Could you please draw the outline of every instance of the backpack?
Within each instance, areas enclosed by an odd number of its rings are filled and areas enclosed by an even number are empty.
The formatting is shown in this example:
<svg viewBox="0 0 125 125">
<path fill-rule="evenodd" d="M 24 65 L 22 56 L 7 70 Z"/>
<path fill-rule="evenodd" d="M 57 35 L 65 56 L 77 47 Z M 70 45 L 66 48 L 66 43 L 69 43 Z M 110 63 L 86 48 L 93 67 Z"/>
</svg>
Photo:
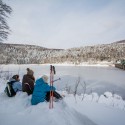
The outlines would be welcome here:
<svg viewBox="0 0 125 125">
<path fill-rule="evenodd" d="M 6 93 L 8 97 L 12 97 L 16 95 L 16 93 L 13 88 L 12 85 L 15 81 L 10 81 L 12 82 L 7 82 L 7 85 L 5 89 L 5 93 Z"/>
</svg>

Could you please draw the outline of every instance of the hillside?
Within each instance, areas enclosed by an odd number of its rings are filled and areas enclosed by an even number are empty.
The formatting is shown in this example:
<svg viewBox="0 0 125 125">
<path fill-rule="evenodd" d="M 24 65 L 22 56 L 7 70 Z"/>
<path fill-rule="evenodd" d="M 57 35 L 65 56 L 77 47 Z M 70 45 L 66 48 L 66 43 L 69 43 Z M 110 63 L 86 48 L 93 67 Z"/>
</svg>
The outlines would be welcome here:
<svg viewBox="0 0 125 125">
<path fill-rule="evenodd" d="M 116 43 L 125 43 L 125 40 L 120 40 L 122 41 L 113 42 Z"/>
<path fill-rule="evenodd" d="M 50 57 L 55 53 L 59 51 L 61 51 L 61 49 L 48 49 L 43 47 L 32 45 L 15 44 L 5 44 L 1 43 L 0 46 L 0 63 L 3 64 L 27 64 L 32 63 L 30 64 L 39 63 L 46 63 L 46 58 Z"/>
<path fill-rule="evenodd" d="M 79 64 L 83 62 L 95 63 L 98 61 L 103 61 L 114 62 L 117 60 L 121 59 L 125 59 L 125 43 L 123 42 L 117 42 L 110 44 L 106 44 L 91 46 L 89 46 L 74 48 L 64 50 L 60 49 L 50 49 L 38 46 L 32 45 L 11 44 L 0 44 L 0 64 L 32 64 L 54 63 L 60 63 L 67 62 L 77 64 Z"/>
</svg>

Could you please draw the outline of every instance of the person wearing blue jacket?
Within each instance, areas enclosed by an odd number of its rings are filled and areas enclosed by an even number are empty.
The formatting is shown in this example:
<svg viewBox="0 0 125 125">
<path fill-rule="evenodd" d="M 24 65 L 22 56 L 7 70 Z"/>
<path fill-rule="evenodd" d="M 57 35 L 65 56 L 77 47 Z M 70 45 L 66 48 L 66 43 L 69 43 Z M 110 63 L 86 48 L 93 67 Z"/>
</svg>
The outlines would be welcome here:
<svg viewBox="0 0 125 125">
<path fill-rule="evenodd" d="M 51 88 L 48 84 L 47 82 L 48 80 L 48 76 L 44 75 L 43 75 L 41 79 L 40 77 L 37 81 L 36 79 L 36 85 L 35 83 L 34 89 L 31 100 L 31 104 L 34 105 L 35 105 L 41 102 L 47 101 L 47 103 L 50 99 L 50 90 L 53 90 L 53 96 L 57 99 L 62 99 L 62 96 L 54 90 L 56 90 L 56 88 L 55 87 Z"/>
<path fill-rule="evenodd" d="M 22 83 L 20 82 L 19 75 L 14 75 L 13 78 L 10 79 L 10 82 L 12 80 L 13 81 L 14 79 L 14 84 L 13 82 L 12 86 L 15 92 L 22 91 Z M 15 80 L 14 78 L 15 76 Z"/>
<path fill-rule="evenodd" d="M 6 87 L 4 91 L 7 95 L 7 96 L 11 97 L 15 96 L 17 92 L 22 91 L 22 83 L 20 82 L 19 75 L 14 75 L 13 77 L 9 79 L 9 82 L 8 82 Z"/>
</svg>

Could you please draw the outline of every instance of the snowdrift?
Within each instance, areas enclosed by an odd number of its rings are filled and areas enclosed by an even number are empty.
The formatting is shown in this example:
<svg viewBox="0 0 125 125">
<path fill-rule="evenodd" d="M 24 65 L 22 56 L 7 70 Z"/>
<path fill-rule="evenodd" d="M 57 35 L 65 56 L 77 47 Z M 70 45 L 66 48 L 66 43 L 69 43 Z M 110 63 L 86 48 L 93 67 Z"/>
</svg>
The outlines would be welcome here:
<svg viewBox="0 0 125 125">
<path fill-rule="evenodd" d="M 96 93 L 86 94 L 82 95 L 78 95 L 68 94 L 68 93 L 64 91 L 60 91 L 60 93 L 65 95 L 65 98 L 62 100 L 64 101 L 54 102 L 54 107 L 53 109 L 49 109 L 49 103 L 46 102 L 42 103 L 37 104 L 39 105 L 32 106 L 30 100 L 31 102 L 31 96 L 28 96 L 26 93 L 22 92 L 18 92 L 16 96 L 11 98 L 6 96 L 4 92 L 5 84 L 6 81 L 4 79 L 0 79 L 0 125 L 51 125 L 102 125 L 125 125 L 125 117 L 124 119 L 125 113 L 125 102 L 122 98 L 121 96 L 107 92 L 100 96 Z"/>
<path fill-rule="evenodd" d="M 31 96 L 27 96 L 27 94 L 25 93 L 20 92 L 14 97 L 11 98 L 7 97 L 3 92 L 0 96 L 0 125 L 12 125 L 14 124 L 23 125 L 21 124 L 25 125 L 29 124 L 30 125 L 41 125 L 41 124 L 45 125 L 49 124 L 54 125 L 77 125 L 75 124 L 82 125 L 95 125 L 95 123 L 90 120 L 90 119 L 78 112 L 74 109 L 69 107 L 64 101 L 55 102 L 54 105 L 54 109 L 49 110 L 49 103 L 45 102 L 43 103 L 39 103 L 39 104 L 35 106 L 31 106 L 30 102 Z"/>
</svg>

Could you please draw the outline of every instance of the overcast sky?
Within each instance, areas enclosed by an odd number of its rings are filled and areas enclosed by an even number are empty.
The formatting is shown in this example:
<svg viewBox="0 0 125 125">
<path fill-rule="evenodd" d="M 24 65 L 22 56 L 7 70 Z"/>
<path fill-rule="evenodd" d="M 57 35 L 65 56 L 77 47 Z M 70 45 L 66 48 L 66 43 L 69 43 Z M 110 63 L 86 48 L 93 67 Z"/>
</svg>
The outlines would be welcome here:
<svg viewBox="0 0 125 125">
<path fill-rule="evenodd" d="M 109 43 L 125 39 L 125 0 L 2 0 L 12 7 L 13 11 L 8 21 L 8 23 L 12 31 L 8 38 L 8 40 L 4 42 L 15 43 L 30 44 L 37 45 L 49 48 L 62 48 L 67 49 L 65 48 L 79 47 L 89 45 L 102 44 Z"/>
</svg>

